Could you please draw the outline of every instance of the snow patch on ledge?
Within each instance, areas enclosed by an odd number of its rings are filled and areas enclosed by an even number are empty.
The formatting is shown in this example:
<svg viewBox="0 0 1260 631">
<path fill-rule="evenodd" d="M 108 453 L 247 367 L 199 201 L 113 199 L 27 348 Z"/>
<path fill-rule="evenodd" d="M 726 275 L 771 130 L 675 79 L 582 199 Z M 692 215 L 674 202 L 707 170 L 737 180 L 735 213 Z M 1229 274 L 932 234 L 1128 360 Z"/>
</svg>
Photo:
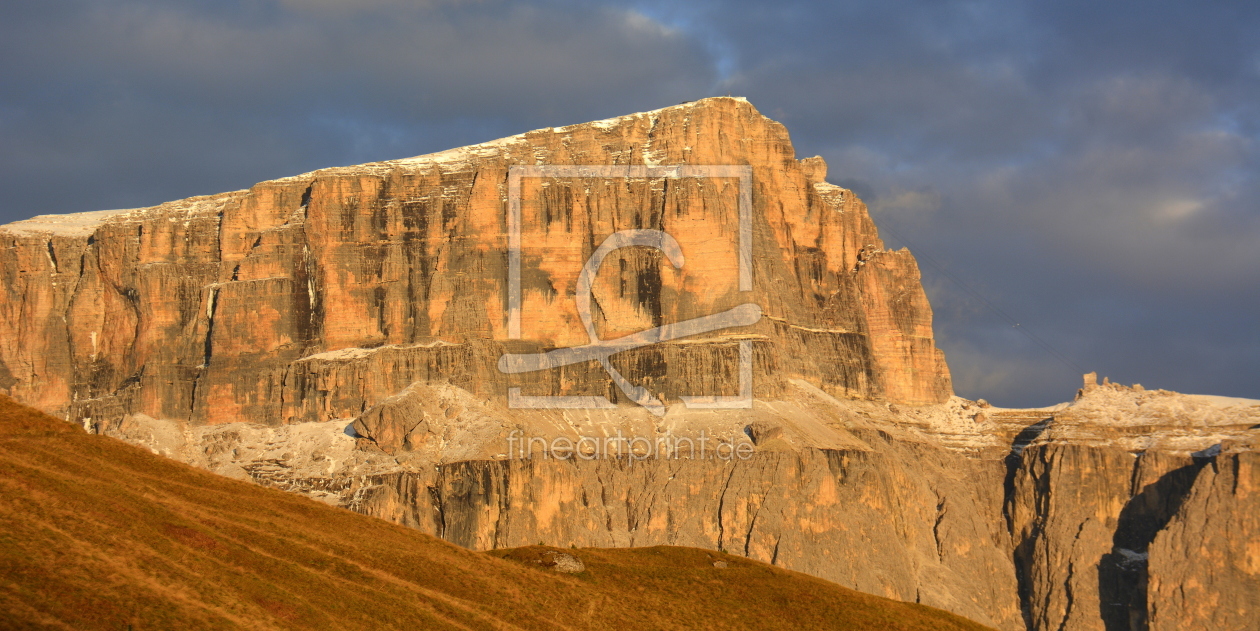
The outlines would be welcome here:
<svg viewBox="0 0 1260 631">
<path fill-rule="evenodd" d="M 502 138 L 472 145 L 454 148 L 430 154 L 394 160 L 386 161 L 387 164 L 436 164 L 465 162 L 478 158 L 489 158 L 499 155 L 502 149 L 508 145 L 523 140 L 525 133 Z"/>
<path fill-rule="evenodd" d="M 142 209 L 116 209 L 64 214 L 56 214 L 42 215 L 0 226 L 0 230 L 19 235 L 48 234 L 60 236 L 85 237 L 90 235 L 109 218 Z"/>
<path fill-rule="evenodd" d="M 1221 408 L 1260 406 L 1260 400 L 1254 399 L 1231 397 L 1212 395 L 1184 395 L 1191 399 Z"/>
<path fill-rule="evenodd" d="M 436 164 L 459 165 L 478 158 L 491 158 L 500 154 L 505 147 L 524 140 L 527 134 L 533 132 L 527 132 L 494 140 L 413 157 L 384 161 L 379 164 L 396 165 L 415 165 Z M 566 134 L 581 128 L 591 128 L 607 131 L 632 121 L 658 117 L 660 113 L 672 109 L 693 107 L 706 101 L 723 100 L 731 100 L 742 103 L 749 103 L 745 97 L 710 97 L 659 109 L 623 115 L 605 119 L 551 128 L 544 128 L 536 131 L 550 131 L 555 133 Z"/>
<path fill-rule="evenodd" d="M 421 348 L 431 348 L 453 346 L 459 345 L 441 340 L 436 340 L 431 342 L 408 345 L 388 345 L 370 348 L 354 347 L 328 351 L 303 357 L 297 361 L 339 361 L 363 359 L 381 351 L 392 350 L 407 350 Z"/>
<path fill-rule="evenodd" d="M 1195 458 L 1214 458 L 1220 455 L 1222 450 L 1222 443 L 1218 443 L 1203 450 L 1191 453 L 1191 456 Z"/>
</svg>

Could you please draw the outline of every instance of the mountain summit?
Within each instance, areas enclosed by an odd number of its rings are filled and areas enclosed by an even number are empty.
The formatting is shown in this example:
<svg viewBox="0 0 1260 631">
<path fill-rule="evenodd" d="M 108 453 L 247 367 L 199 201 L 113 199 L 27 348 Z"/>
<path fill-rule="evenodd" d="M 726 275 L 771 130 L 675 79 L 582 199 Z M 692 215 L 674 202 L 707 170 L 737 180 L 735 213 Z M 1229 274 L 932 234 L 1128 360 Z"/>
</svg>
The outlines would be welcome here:
<svg viewBox="0 0 1260 631">
<path fill-rule="evenodd" d="M 495 367 L 503 353 L 576 346 L 590 341 L 575 302 L 582 265 L 611 234 L 629 230 L 661 230 L 678 241 L 686 262 L 678 268 L 648 247 L 623 248 L 604 261 L 593 283 L 593 324 L 606 339 L 721 312 L 739 304 L 757 304 L 764 315 L 757 323 L 625 351 L 611 358 L 625 378 L 670 405 L 689 395 L 734 396 L 731 374 L 743 339 L 753 352 L 755 395 L 773 398 L 786 379 L 802 378 L 836 396 L 916 404 L 942 402 L 952 394 L 944 355 L 933 345 L 931 312 L 910 253 L 886 250 L 863 204 L 852 192 L 826 182 L 822 158 L 796 159 L 786 130 L 740 98 L 712 98 L 646 113 L 533 132 L 425 156 L 329 169 L 258 184 L 248 190 L 191 198 L 143 209 L 39 217 L 1 227 L 0 267 L 9 279 L 0 300 L 0 385 L 14 396 L 56 415 L 97 422 L 135 414 L 200 423 L 247 422 L 276 424 L 350 417 L 417 381 L 446 381 L 475 393 L 503 397 L 515 386 L 526 396 L 595 395 L 626 403 L 596 361 L 520 375 L 506 375 Z M 512 167 L 536 168 L 519 181 L 519 322 L 509 314 L 510 184 Z M 749 250 L 748 288 L 737 286 L 740 247 Z M 718 167 L 702 174 L 678 176 L 673 166 Z M 741 203 L 740 169 L 747 174 L 748 199 Z M 740 243 L 743 220 L 751 242 Z"/>
</svg>

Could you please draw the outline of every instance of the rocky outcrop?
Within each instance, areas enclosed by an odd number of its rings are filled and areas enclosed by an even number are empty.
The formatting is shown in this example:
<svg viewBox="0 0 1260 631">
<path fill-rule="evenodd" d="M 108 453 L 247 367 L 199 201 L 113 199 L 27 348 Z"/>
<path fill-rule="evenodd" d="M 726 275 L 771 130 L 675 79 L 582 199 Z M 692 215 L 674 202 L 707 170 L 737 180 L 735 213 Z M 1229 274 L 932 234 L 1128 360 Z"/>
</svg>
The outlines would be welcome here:
<svg viewBox="0 0 1260 631">
<path fill-rule="evenodd" d="M 1015 546 L 1014 559 L 1029 629 L 1130 630 L 1188 628 L 1244 629 L 1254 622 L 1260 587 L 1253 567 L 1248 570 L 1246 547 L 1260 536 L 1253 499 L 1232 482 L 1234 475 L 1252 475 L 1239 465 L 1255 456 L 1247 445 L 1260 419 L 1260 401 L 1189 395 L 1096 383 L 1090 374 L 1075 404 L 1052 410 L 1009 459 L 1007 513 Z M 1241 438 L 1237 453 L 1222 456 L 1221 446 Z"/>
</svg>

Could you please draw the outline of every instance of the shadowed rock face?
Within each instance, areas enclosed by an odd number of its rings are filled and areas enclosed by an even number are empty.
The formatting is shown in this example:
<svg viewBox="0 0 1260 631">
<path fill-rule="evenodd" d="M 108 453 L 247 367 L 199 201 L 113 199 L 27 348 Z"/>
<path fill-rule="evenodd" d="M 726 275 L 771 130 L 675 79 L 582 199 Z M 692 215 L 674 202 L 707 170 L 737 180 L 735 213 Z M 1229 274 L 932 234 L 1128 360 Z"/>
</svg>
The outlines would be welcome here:
<svg viewBox="0 0 1260 631">
<path fill-rule="evenodd" d="M 911 254 L 885 250 L 863 204 L 851 192 L 824 182 L 826 167 L 819 158 L 797 161 L 786 130 L 740 99 L 719 98 L 606 121 L 538 131 L 430 156 L 333 169 L 258 184 L 251 189 L 111 214 L 19 222 L 1 228 L 0 385 L 25 402 L 70 418 L 117 419 L 132 413 L 199 423 L 248 422 L 272 424 L 350 417 L 418 380 L 441 379 L 478 393 L 502 396 L 509 385 L 522 386 L 527 394 L 618 394 L 594 361 L 510 380 L 494 368 L 507 340 L 507 172 L 512 165 L 746 165 L 752 168 L 753 292 L 736 291 L 739 181 L 734 178 L 525 178 L 522 183 L 522 339 L 510 345 L 519 352 L 588 342 L 572 299 L 581 265 L 607 236 L 622 229 L 661 229 L 677 237 L 687 260 L 678 270 L 647 248 L 622 249 L 604 262 L 593 291 L 596 326 L 606 338 L 713 313 L 749 301 L 760 305 L 766 317 L 753 326 L 625 353 L 614 361 L 630 381 L 675 400 L 679 394 L 734 394 L 729 365 L 738 338 L 754 341 L 758 396 L 774 395 L 783 377 L 802 377 L 836 395 L 915 403 L 941 402 L 951 394 L 948 370 L 932 339 L 931 313 Z"/>
<path fill-rule="evenodd" d="M 1193 628 L 1247 628 L 1260 619 L 1260 460 L 1254 450 L 1230 450 L 1217 456 L 1196 478 L 1180 509 L 1166 528 L 1156 536 L 1150 548 L 1148 595 L 1150 629 L 1160 631 Z"/>
<path fill-rule="evenodd" d="M 221 474 L 282 488 L 414 527 L 468 547 L 692 545 L 744 555 L 877 594 L 937 606 L 1005 630 L 1246 628 L 1260 599 L 1254 439 L 1260 404 L 1087 383 L 1076 402 L 1040 410 L 1004 410 L 952 396 L 948 370 L 932 339 L 931 314 L 911 254 L 885 250 L 863 204 L 850 192 L 825 182 L 826 166 L 819 157 L 797 160 L 785 130 L 741 99 L 717 98 L 605 121 L 545 130 L 422 157 L 326 170 L 143 209 L 42 217 L 0 227 L 0 387 L 25 403 Z M 764 313 L 760 322 L 618 353 L 610 361 L 632 383 L 660 396 L 666 411 L 660 418 L 629 402 L 595 360 L 516 376 L 497 370 L 498 357 L 590 342 L 574 300 L 580 269 L 604 239 L 620 230 L 661 229 L 676 238 L 686 260 L 680 268 L 645 246 L 617 250 L 605 260 L 591 287 L 593 326 L 604 340 L 753 303 Z M 737 178 L 531 177 L 521 179 L 520 337 L 512 336 L 507 312 L 509 169 L 537 165 L 737 165 L 751 169 L 752 290 L 739 290 L 739 183 Z M 582 440 L 618 435 L 726 445 L 747 458 L 643 453 L 632 443 L 592 454 Z M 745 345 L 751 350 L 755 403 L 739 411 L 688 409 L 680 396 L 739 394 L 739 361 Z M 509 387 L 528 395 L 602 395 L 620 405 L 598 410 L 509 409 Z"/>
</svg>

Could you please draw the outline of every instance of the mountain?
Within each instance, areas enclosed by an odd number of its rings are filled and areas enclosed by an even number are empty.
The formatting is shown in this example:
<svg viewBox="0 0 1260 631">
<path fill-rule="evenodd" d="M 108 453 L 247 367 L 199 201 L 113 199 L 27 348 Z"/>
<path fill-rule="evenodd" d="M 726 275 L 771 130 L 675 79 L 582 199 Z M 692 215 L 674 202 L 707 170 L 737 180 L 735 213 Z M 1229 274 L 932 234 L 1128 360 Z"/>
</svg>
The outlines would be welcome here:
<svg viewBox="0 0 1260 631">
<path fill-rule="evenodd" d="M 638 626 L 660 629 L 814 629 L 981 630 L 983 626 L 935 609 L 866 595 L 808 576 L 739 557 L 687 548 L 561 550 L 536 547 L 487 554 L 472 552 L 418 532 L 287 493 L 217 476 L 109 438 L 93 435 L 0 396 L 0 627 L 7 629 L 614 629 Z M 550 554 L 574 555 L 586 566 L 577 574 L 560 574 L 534 562 Z"/>
<path fill-rule="evenodd" d="M 913 403 L 942 401 L 952 394 L 944 358 L 932 341 L 931 314 L 910 253 L 886 251 L 862 203 L 850 192 L 827 183 L 822 159 L 796 160 L 786 130 L 740 99 L 718 98 L 607 121 L 540 131 L 417 158 L 337 168 L 261 183 L 247 190 L 183 200 L 146 209 L 43 218 L 9 224 L 0 264 L 6 279 L 0 322 L 0 388 L 53 414 L 101 420 L 136 414 L 201 424 L 243 421 L 276 424 L 349 417 L 420 379 L 442 379 L 478 394 L 502 397 L 513 384 L 533 394 L 563 394 L 593 369 L 584 366 L 511 381 L 495 368 L 505 348 L 546 348 L 587 342 L 572 296 L 582 262 L 607 235 L 624 229 L 660 229 L 674 236 L 689 255 L 684 267 L 661 266 L 657 252 L 633 250 L 605 263 L 595 289 L 596 317 L 606 337 L 756 302 L 765 314 L 758 323 L 708 338 L 631 351 L 615 360 L 630 381 L 676 394 L 719 394 L 725 384 L 711 368 L 724 363 L 735 338 L 754 340 L 758 395 L 771 395 L 782 378 L 803 377 L 841 396 L 878 396 Z M 665 164 L 750 168 L 751 291 L 742 292 L 735 282 L 741 196 L 739 176 L 633 177 L 629 170 L 598 177 L 525 177 L 520 195 L 523 206 L 520 339 L 514 341 L 506 309 L 509 169 L 521 165 L 643 167 Z"/>
<path fill-rule="evenodd" d="M 297 493 L 413 528 L 474 550 L 502 550 L 544 543 L 561 548 L 687 546 L 753 559 L 888 598 L 931 605 L 1004 630 L 1248 628 L 1260 599 L 1255 454 L 1260 402 L 1181 394 L 1086 380 L 1072 401 L 1050 408 L 1013 411 L 953 396 L 945 359 L 933 341 L 931 312 L 911 253 L 886 250 L 864 205 L 852 192 L 829 183 L 821 158 L 797 159 L 786 130 L 741 99 L 715 98 L 602 121 L 542 130 L 426 156 L 317 171 L 238 191 L 131 210 L 41 217 L 0 227 L 0 385 L 15 398 L 99 434 L 114 436 L 217 473 Z"/>
</svg>

